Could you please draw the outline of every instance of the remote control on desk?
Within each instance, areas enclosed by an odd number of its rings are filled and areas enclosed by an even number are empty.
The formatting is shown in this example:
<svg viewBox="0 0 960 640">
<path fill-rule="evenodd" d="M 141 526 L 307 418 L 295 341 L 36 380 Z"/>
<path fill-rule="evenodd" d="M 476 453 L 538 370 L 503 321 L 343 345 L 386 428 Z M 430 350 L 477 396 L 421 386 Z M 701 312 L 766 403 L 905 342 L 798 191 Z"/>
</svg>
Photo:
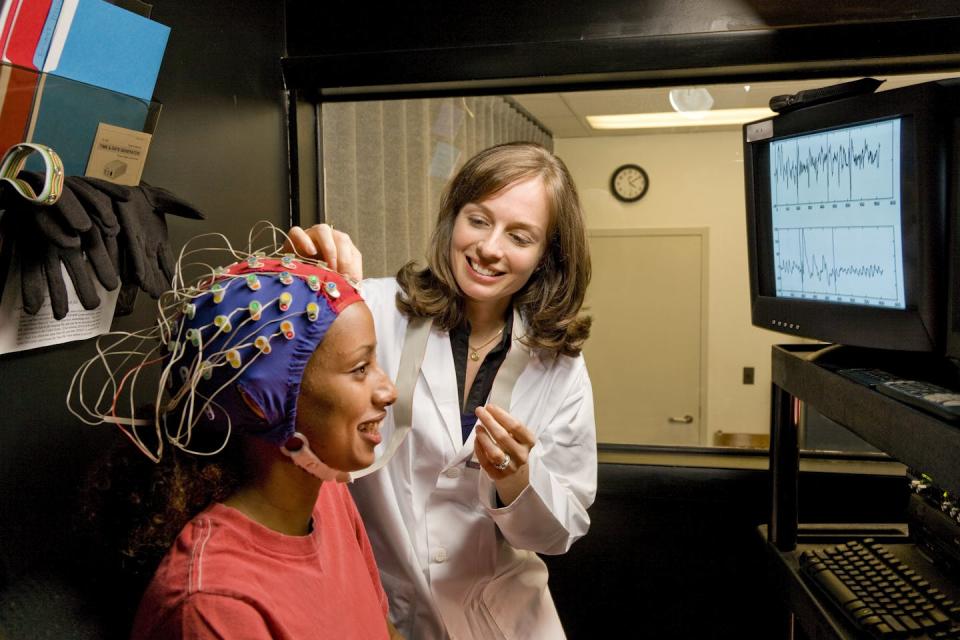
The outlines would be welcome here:
<svg viewBox="0 0 960 640">
<path fill-rule="evenodd" d="M 837 370 L 837 373 L 854 381 L 869 387 L 875 387 L 880 384 L 891 381 L 904 379 L 902 377 L 880 369 L 872 368 L 849 368 Z"/>
<path fill-rule="evenodd" d="M 933 414 L 945 420 L 952 421 L 960 421 L 960 394 L 956 391 L 927 382 L 911 380 L 891 380 L 876 385 L 875 389 L 879 392 Z"/>
</svg>

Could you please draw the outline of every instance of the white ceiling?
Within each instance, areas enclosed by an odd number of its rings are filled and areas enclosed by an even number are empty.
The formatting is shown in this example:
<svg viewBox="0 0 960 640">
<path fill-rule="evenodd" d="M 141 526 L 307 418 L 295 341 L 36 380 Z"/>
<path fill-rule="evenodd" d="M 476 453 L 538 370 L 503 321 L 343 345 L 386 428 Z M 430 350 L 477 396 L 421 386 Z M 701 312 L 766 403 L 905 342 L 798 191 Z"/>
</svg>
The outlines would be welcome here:
<svg viewBox="0 0 960 640">
<path fill-rule="evenodd" d="M 554 138 L 567 138 L 642 134 L 645 130 L 594 130 L 587 124 L 586 115 L 656 112 L 667 112 L 672 110 L 668 95 L 671 89 L 683 87 L 663 87 L 657 88 L 605 90 L 514 95 L 510 96 L 553 133 Z M 750 85 L 738 84 L 703 85 L 714 99 L 713 109 L 756 107 L 768 107 L 770 97 L 852 80 L 857 78 L 838 78 L 803 81 L 785 81 L 758 83 Z M 880 77 L 886 80 L 879 90 L 886 90 L 910 84 L 948 77 L 955 77 L 957 73 L 938 73 Z M 693 132 L 705 129 L 701 127 L 686 127 L 673 130 Z M 670 130 L 658 129 L 659 134 Z M 739 129 L 738 125 L 729 128 Z"/>
</svg>

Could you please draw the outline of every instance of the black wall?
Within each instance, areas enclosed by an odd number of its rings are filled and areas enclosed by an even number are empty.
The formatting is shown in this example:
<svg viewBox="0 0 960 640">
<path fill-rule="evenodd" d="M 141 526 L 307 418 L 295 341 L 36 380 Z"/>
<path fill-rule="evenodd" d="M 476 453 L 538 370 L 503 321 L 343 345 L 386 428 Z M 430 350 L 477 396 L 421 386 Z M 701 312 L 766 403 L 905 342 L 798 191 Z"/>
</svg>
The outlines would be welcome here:
<svg viewBox="0 0 960 640">
<path fill-rule="evenodd" d="M 374 11 L 366 4 L 342 1 L 319 3 L 287 0 L 289 45 L 290 56 L 474 46 L 488 44 L 535 43 L 641 36 L 656 36 L 884 21 L 903 21 L 958 16 L 956 3 L 946 0 L 849 1 L 834 3 L 798 3 L 775 0 L 680 0 L 662 1 L 594 0 L 587 2 L 575 0 L 489 0 L 481 3 L 416 0 L 379 6 Z"/>
<path fill-rule="evenodd" d="M 283 62 L 288 86 L 331 99 L 392 85 L 376 95 L 426 89 L 432 84 L 439 93 L 457 93 L 465 86 L 473 92 L 497 93 L 503 87 L 522 87 L 524 91 L 604 86 L 683 83 L 710 78 L 741 78 L 836 75 L 841 67 L 851 74 L 923 65 L 956 64 L 960 47 L 953 36 L 960 27 L 960 8 L 945 0 L 929 2 L 900 0 L 892 2 L 790 3 L 774 0 L 690 0 L 631 2 L 626 0 L 445 2 L 415 1 L 378 6 L 375 12 L 361 3 L 311 3 L 287 0 L 288 58 Z"/>
<path fill-rule="evenodd" d="M 280 0 L 153 0 L 153 19 L 172 28 L 155 93 L 163 107 L 147 161 L 144 180 L 171 190 L 207 214 L 204 222 L 168 218 L 172 246 L 178 248 L 189 236 L 208 231 L 224 232 L 233 242 L 245 241 L 247 229 L 259 218 L 287 227 L 288 195 L 283 92 L 279 61 L 283 51 L 283 7 Z M 16 636 L 3 625 L 31 629 L 24 637 L 98 637 L 96 627 L 83 631 L 69 614 L 58 624 L 57 611 L 63 608 L 68 591 L 43 594 L 43 584 L 34 579 L 51 567 L 70 562 L 69 528 L 77 488 L 91 460 L 119 434 L 107 426 L 85 427 L 65 410 L 65 397 L 71 376 L 79 364 L 93 354 L 92 340 L 15 354 L 0 355 L 0 635 Z M 141 292 L 134 315 L 115 323 L 115 327 L 130 330 L 144 326 L 152 316 L 153 302 Z"/>
</svg>

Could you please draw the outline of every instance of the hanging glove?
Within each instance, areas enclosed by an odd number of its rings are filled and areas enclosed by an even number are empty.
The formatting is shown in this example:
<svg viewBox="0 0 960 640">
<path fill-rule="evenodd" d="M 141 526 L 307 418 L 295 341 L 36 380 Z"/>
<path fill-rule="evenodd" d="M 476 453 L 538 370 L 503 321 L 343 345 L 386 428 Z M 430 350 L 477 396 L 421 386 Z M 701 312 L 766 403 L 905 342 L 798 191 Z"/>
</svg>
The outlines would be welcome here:
<svg viewBox="0 0 960 640">
<path fill-rule="evenodd" d="M 119 269 L 119 262 L 118 237 L 121 229 L 113 208 L 113 202 L 109 196 L 89 183 L 88 179 L 78 176 L 66 176 L 65 185 L 70 188 L 99 230 L 108 257 L 115 269 Z"/>
<path fill-rule="evenodd" d="M 40 205 L 29 202 L 6 187 L 0 195 L 20 260 L 22 291 L 24 310 L 29 314 L 35 314 L 42 306 L 45 288 L 49 293 L 54 317 L 59 321 L 69 311 L 69 302 L 60 264 L 66 268 L 80 302 L 85 309 L 94 309 L 101 303 L 87 265 L 89 261 L 97 278 L 106 289 L 111 290 L 119 285 L 116 267 L 107 250 L 100 230 L 70 187 L 65 184 L 59 200 L 54 205 Z M 41 187 L 42 177 L 37 174 L 26 172 L 19 176 L 36 189 Z"/>
<path fill-rule="evenodd" d="M 107 195 L 113 200 L 114 210 L 121 229 L 120 238 L 120 262 L 122 279 L 125 285 L 132 281 L 154 298 L 158 297 L 171 286 L 174 268 L 174 260 L 169 246 L 165 213 L 193 219 L 204 219 L 203 215 L 192 206 L 165 189 L 142 183 L 135 187 L 119 185 L 100 179 L 87 177 L 80 179 Z"/>
<path fill-rule="evenodd" d="M 119 224 L 114 214 L 110 199 L 90 187 L 78 177 L 68 176 L 65 180 L 60 200 L 53 206 L 35 206 L 40 210 L 37 219 L 38 225 L 45 231 L 45 235 L 59 245 L 71 246 L 75 243 L 57 234 L 56 219 L 66 221 L 70 229 L 76 231 L 80 238 L 80 244 L 98 279 L 105 289 L 112 291 L 119 283 L 117 272 L 118 266 L 118 255 L 116 238 L 119 232 Z M 28 172 L 20 175 L 33 187 L 40 185 L 43 178 L 39 174 Z"/>
</svg>

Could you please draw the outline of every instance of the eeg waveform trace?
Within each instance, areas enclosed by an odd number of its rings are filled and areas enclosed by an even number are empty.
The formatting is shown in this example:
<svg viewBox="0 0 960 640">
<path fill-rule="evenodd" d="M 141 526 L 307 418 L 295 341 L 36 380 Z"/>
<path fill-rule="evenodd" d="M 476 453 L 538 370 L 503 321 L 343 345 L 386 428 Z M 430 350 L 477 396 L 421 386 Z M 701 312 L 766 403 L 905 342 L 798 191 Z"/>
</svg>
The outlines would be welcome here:
<svg viewBox="0 0 960 640">
<path fill-rule="evenodd" d="M 842 303 L 905 308 L 902 261 L 900 182 L 900 118 L 873 123 L 772 141 L 770 147 L 770 172 L 773 221 L 774 265 L 777 295 Z"/>
</svg>

